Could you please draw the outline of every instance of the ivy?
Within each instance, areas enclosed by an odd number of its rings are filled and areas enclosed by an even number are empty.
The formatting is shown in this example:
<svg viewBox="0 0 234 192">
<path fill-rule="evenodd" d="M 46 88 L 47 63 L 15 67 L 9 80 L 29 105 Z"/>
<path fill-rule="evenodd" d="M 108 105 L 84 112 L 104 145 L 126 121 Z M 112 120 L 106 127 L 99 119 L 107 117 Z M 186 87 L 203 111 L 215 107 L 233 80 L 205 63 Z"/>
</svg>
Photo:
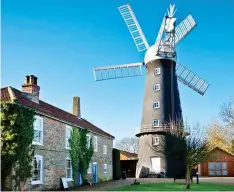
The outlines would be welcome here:
<svg viewBox="0 0 234 192">
<path fill-rule="evenodd" d="M 11 176 L 14 184 L 14 190 L 19 190 L 20 182 L 25 182 L 28 177 L 31 177 L 31 171 L 32 167 L 31 163 L 34 155 L 34 148 L 32 145 L 34 134 L 33 124 L 34 120 L 34 116 L 35 114 L 33 110 L 25 107 L 17 103 L 13 102 L 1 102 L 1 173 L 2 175 L 1 180 L 1 184 L 2 190 L 5 190 L 5 178 Z M 13 175 L 11 174 L 13 169 Z"/>
<path fill-rule="evenodd" d="M 79 171 L 80 173 L 84 184 L 88 182 L 87 179 L 87 170 L 93 154 L 94 150 L 92 142 L 92 140 L 91 138 L 89 145 L 87 142 L 87 138 L 88 130 L 86 129 L 82 129 L 75 127 L 74 127 L 71 135 L 70 144 L 71 149 L 69 151 L 72 164 L 72 174 L 75 184 L 77 183 L 77 175 Z"/>
</svg>

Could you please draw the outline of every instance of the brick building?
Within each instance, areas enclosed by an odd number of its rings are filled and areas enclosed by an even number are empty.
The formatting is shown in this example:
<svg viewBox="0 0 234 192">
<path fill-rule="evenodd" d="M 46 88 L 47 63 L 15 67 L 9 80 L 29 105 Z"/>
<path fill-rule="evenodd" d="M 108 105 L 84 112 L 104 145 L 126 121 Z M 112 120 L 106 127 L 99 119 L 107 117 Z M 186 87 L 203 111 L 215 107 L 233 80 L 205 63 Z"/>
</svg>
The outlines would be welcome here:
<svg viewBox="0 0 234 192">
<path fill-rule="evenodd" d="M 22 92 L 10 86 L 1 89 L 1 101 L 10 101 L 12 102 L 17 101 L 26 107 L 33 108 L 36 113 L 36 119 L 34 123 L 34 138 L 33 143 L 36 147 L 34 159 L 32 160 L 33 166 L 33 177 L 28 179 L 27 183 L 23 188 L 27 190 L 42 190 L 58 188 L 60 187 L 60 178 L 65 177 L 69 186 L 72 186 L 72 173 L 71 160 L 69 156 L 69 144 L 68 140 L 71 135 L 72 126 L 89 129 L 89 133 L 86 138 L 88 139 L 92 138 L 94 146 L 94 153 L 91 162 L 87 171 L 89 180 L 93 183 L 105 180 L 112 180 L 113 177 L 112 172 L 112 157 L 113 141 L 114 137 L 81 117 L 80 108 L 80 97 L 73 97 L 73 114 L 67 112 L 40 100 L 40 88 L 37 83 L 37 77 L 32 75 L 27 77 L 26 75 L 25 82 L 22 86 Z M 81 184 L 81 177 L 79 177 L 77 185 Z"/>
<path fill-rule="evenodd" d="M 198 167 L 198 171 L 201 176 L 209 176 L 213 177 L 218 176 L 228 176 L 233 177 L 234 175 L 234 155 L 223 150 L 217 147 L 218 148 L 213 149 L 209 154 L 207 162 L 205 162 L 199 165 Z"/>
</svg>

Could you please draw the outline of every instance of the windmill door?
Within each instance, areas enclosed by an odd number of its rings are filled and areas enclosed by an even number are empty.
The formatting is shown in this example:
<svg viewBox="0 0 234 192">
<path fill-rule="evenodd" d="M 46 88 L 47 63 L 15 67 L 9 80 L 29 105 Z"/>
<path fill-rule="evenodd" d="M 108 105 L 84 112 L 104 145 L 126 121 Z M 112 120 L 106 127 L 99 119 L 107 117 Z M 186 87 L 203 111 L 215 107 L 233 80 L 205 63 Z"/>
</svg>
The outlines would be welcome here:
<svg viewBox="0 0 234 192">
<path fill-rule="evenodd" d="M 160 158 L 158 157 L 152 157 L 151 160 L 151 171 L 157 173 L 159 173 L 161 170 L 161 165 Z"/>
</svg>

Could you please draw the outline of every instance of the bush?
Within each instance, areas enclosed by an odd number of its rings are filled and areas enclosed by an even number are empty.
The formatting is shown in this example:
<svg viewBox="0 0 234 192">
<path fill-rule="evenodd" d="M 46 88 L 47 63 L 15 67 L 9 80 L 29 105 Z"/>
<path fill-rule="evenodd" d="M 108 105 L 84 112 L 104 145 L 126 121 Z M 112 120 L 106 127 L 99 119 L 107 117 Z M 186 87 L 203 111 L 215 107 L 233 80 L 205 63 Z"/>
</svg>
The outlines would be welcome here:
<svg viewBox="0 0 234 192">
<path fill-rule="evenodd" d="M 120 158 L 120 151 L 118 149 L 114 149 L 113 147 L 113 157 L 112 155 L 113 163 L 113 179 L 116 180 L 120 179 L 121 177 L 121 173 Z"/>
</svg>

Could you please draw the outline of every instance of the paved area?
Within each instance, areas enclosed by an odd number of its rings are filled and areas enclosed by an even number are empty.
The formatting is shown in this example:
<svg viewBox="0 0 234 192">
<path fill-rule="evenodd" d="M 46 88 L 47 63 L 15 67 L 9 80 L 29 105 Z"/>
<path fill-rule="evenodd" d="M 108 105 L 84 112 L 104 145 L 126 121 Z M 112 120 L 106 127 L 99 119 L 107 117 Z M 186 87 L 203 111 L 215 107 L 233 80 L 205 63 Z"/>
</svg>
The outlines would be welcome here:
<svg viewBox="0 0 234 192">
<path fill-rule="evenodd" d="M 135 178 L 128 178 L 125 180 L 119 180 L 102 183 L 90 186 L 87 186 L 79 187 L 75 190 L 80 191 L 100 191 L 110 189 L 110 190 L 113 189 L 118 188 L 122 186 L 126 186 L 130 185 L 134 182 Z M 234 186 L 234 177 L 202 177 L 198 180 L 202 183 L 203 182 L 222 183 L 233 184 Z M 167 182 L 171 182 L 175 181 L 173 179 L 163 178 L 142 178 L 137 180 L 142 184 L 143 183 L 154 183 Z M 184 182 L 184 179 L 179 179 L 181 180 L 176 180 L 176 182 Z M 196 180 L 194 177 L 194 182 L 196 182 Z"/>
</svg>

